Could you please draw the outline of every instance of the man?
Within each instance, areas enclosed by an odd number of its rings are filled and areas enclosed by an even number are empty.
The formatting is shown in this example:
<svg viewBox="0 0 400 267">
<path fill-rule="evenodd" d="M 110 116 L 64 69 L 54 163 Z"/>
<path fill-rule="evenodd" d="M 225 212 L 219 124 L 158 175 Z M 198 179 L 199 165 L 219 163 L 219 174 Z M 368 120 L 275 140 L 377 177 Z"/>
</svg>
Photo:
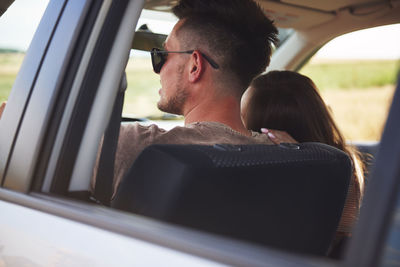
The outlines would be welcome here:
<svg viewBox="0 0 400 267">
<path fill-rule="evenodd" d="M 160 97 L 158 108 L 163 111 L 176 114 L 183 115 L 185 119 L 185 126 L 175 128 L 169 131 L 159 129 L 156 125 L 144 126 L 137 124 L 122 125 L 120 132 L 114 170 L 114 195 L 121 180 L 140 152 L 147 146 L 151 144 L 197 144 L 210 145 L 218 143 L 243 144 L 271 143 L 267 136 L 249 131 L 243 125 L 240 114 L 240 101 L 241 97 L 253 78 L 266 69 L 271 53 L 271 44 L 276 41 L 277 30 L 273 24 L 264 14 L 258 5 L 251 0 L 182 0 L 172 10 L 179 20 L 166 40 L 163 51 L 153 49 L 152 54 L 153 67 L 156 73 L 160 74 L 161 87 L 159 91 Z"/>
</svg>

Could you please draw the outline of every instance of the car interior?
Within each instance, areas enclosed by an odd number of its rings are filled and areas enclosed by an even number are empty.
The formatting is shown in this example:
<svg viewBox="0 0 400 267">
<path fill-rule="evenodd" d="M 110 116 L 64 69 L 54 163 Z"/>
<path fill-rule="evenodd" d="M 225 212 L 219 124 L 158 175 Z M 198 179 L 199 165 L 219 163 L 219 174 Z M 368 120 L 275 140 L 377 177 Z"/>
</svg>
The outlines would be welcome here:
<svg viewBox="0 0 400 267">
<path fill-rule="evenodd" d="M 134 214 L 148 219 L 187 229 L 253 245 L 291 252 L 296 254 L 335 259 L 343 259 L 348 253 L 359 254 L 354 245 L 348 250 L 350 239 L 346 239 L 333 254 L 332 245 L 344 206 L 352 174 L 351 159 L 341 150 L 319 143 L 310 143 L 270 145 L 235 145 L 217 144 L 213 146 L 187 145 L 151 145 L 143 151 L 125 176 L 115 198 L 111 197 L 117 142 L 121 123 L 140 123 L 147 125 L 154 122 L 150 118 L 126 112 L 124 104 L 130 84 L 126 69 L 119 82 L 115 99 L 109 109 L 111 114 L 105 121 L 104 131 L 77 144 L 73 155 L 67 153 L 63 159 L 68 163 L 54 167 L 55 178 L 50 183 L 45 175 L 30 187 L 35 193 L 42 190 L 50 196 L 61 196 L 66 199 L 82 201 L 106 209 L 110 208 L 128 215 Z M 352 0 L 330 1 L 308 0 L 256 0 L 279 29 L 279 41 L 272 56 L 271 63 L 267 70 L 300 70 L 320 48 L 335 37 L 358 30 L 400 22 L 400 0 Z M 130 49 L 130 54 L 149 52 L 153 48 L 161 48 L 169 30 L 161 32 L 153 31 L 151 25 L 139 21 Z M 142 17 L 153 16 L 170 24 L 176 20 L 169 12 L 177 0 L 145 0 Z M 366 175 L 371 174 L 380 142 L 370 143 L 359 142 L 357 146 L 367 167 Z M 97 156 L 99 163 L 95 187 L 90 186 L 93 166 Z M 170 121 L 166 128 L 181 124 L 172 114 L 163 114 Z M 89 157 L 89 162 L 77 167 L 71 158 Z M 13 1 L 0 2 L 0 16 Z M 51 160 L 51 152 L 43 148 L 42 152 Z M 88 105 L 86 119 L 91 116 Z M 42 165 L 35 170 L 40 175 Z M 85 97 L 96 97 L 89 92 Z M 116 32 L 116 27 L 107 29 Z M 79 174 L 78 167 L 85 171 Z M 72 127 L 80 127 L 79 122 Z M 72 143 L 64 143 L 65 148 Z M 359 234 L 354 239 L 360 240 Z M 97 150 L 101 142 L 101 149 Z"/>
<path fill-rule="evenodd" d="M 111 175 L 98 176 L 97 181 L 105 181 L 95 186 L 95 198 L 103 204 L 119 209 L 170 223 L 214 233 L 287 250 L 324 256 L 328 255 L 341 212 L 337 208 L 343 206 L 349 183 L 350 166 L 339 161 L 333 160 L 337 165 L 327 166 L 319 149 L 326 150 L 321 144 L 301 144 L 295 148 L 262 146 L 232 146 L 228 147 L 217 145 L 213 147 L 179 146 L 149 146 L 135 162 L 126 176 L 115 199 L 110 202 L 112 180 L 106 179 Z M 267 71 L 280 68 L 297 70 L 325 43 L 337 35 L 363 28 L 372 25 L 380 25 L 398 19 L 396 14 L 400 1 L 387 2 L 383 1 L 344 1 L 328 3 L 322 3 L 318 1 L 258 1 L 264 7 L 267 15 L 272 18 L 280 29 L 277 50 Z M 104 138 L 103 148 L 105 161 L 101 161 L 102 173 L 106 173 L 114 168 L 106 162 L 112 162 L 118 125 L 114 123 L 121 111 L 121 100 L 117 98 L 112 117 Z M 136 31 L 132 45 L 133 49 L 149 51 L 154 47 L 161 48 L 167 34 L 152 32 L 148 25 L 143 24 Z M 359 144 L 358 147 L 368 168 L 372 165 L 378 144 Z M 167 13 L 175 2 L 171 1 L 147 1 L 144 9 Z M 288 189 L 289 184 L 299 188 L 304 181 L 298 184 L 293 181 L 294 176 L 308 179 L 306 185 L 300 192 Z M 233 161 L 222 170 L 218 168 L 220 161 Z M 316 181 L 328 170 L 332 177 L 324 176 L 323 185 Z M 289 52 L 297 55 L 288 57 L 288 61 L 282 60 L 282 53 Z M 108 141 L 114 145 L 107 146 L 107 135 L 114 127 L 114 135 Z M 143 119 L 122 116 L 122 121 L 140 121 Z M 149 168 L 150 159 L 157 159 L 157 168 Z M 254 192 L 249 187 L 255 184 L 261 187 Z M 328 215 L 323 211 L 326 206 L 332 206 Z M 306 162 L 307 155 L 312 157 L 313 163 Z M 331 255 L 331 257 L 342 257 L 343 255 Z M 308 151 L 308 146 L 312 147 L 313 152 Z M 279 62 L 273 60 L 279 56 Z M 343 179 L 341 183 L 337 183 L 338 179 Z M 202 218 L 208 218 L 205 222 Z"/>
</svg>

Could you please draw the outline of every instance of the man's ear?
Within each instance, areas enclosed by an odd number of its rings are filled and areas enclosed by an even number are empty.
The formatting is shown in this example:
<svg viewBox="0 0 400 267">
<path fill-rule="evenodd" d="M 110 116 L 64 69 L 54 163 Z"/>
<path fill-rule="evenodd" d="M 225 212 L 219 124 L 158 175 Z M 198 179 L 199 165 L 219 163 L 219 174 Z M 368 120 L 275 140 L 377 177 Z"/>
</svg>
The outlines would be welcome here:
<svg viewBox="0 0 400 267">
<path fill-rule="evenodd" d="M 195 50 L 191 55 L 190 61 L 189 64 L 189 80 L 190 82 L 194 82 L 198 81 L 203 73 L 204 69 L 204 64 L 203 66 L 204 61 L 200 53 L 201 52 L 199 52 Z"/>
</svg>

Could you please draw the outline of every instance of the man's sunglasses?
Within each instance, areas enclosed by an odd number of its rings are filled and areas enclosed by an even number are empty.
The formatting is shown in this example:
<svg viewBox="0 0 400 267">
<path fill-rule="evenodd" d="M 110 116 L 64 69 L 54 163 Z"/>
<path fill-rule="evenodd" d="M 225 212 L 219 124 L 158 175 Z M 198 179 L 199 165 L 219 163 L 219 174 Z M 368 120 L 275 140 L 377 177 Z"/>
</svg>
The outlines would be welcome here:
<svg viewBox="0 0 400 267">
<path fill-rule="evenodd" d="M 151 53 L 152 63 L 154 72 L 158 74 L 160 73 L 161 69 L 165 63 L 167 59 L 167 54 L 170 53 L 180 53 L 191 54 L 196 50 L 180 51 L 164 51 L 157 48 L 153 48 L 150 53 Z M 214 61 L 210 58 L 204 54 L 200 52 L 200 53 L 205 59 L 214 69 L 218 69 L 219 65 Z"/>
</svg>

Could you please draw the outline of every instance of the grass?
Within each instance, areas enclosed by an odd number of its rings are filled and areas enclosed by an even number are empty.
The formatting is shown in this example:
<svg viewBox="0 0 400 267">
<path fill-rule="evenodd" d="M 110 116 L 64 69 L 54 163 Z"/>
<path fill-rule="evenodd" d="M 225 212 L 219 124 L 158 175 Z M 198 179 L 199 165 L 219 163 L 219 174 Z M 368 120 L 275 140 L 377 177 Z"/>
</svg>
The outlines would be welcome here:
<svg viewBox="0 0 400 267">
<path fill-rule="evenodd" d="M 379 87 L 367 88 L 363 90 L 357 88 L 345 90 L 335 89 L 323 91 L 321 94 L 326 103 L 331 109 L 334 118 L 345 137 L 347 140 L 364 141 L 379 140 L 382 132 L 395 87 L 394 85 L 385 85 L 387 86 Z"/>
<path fill-rule="evenodd" d="M 399 68 L 399 62 L 393 61 L 370 61 L 348 62 L 312 62 L 300 71 L 314 80 L 324 99 L 329 106 L 340 128 L 348 140 L 379 140 L 394 90 L 394 86 Z M 160 85 L 159 76 L 153 73 L 150 58 L 135 58 L 134 60 L 130 59 L 126 68 L 128 84 L 128 89 L 125 96 L 124 113 L 139 117 L 143 117 L 151 115 L 156 116 L 163 115 L 155 106 L 159 98 L 158 92 Z M 0 53 L 0 102 L 7 99 L 23 59 L 23 54 L 17 53 Z"/>
<path fill-rule="evenodd" d="M 135 59 L 130 59 L 127 66 L 126 70 L 128 83 L 128 87 L 126 93 L 123 113 L 127 114 L 131 114 L 132 116 L 143 117 L 151 115 L 161 116 L 163 113 L 157 109 L 156 104 L 159 98 L 158 91 L 160 87 L 160 80 L 159 75 L 156 75 L 152 70 L 150 59 L 146 58 L 139 58 Z"/>
<path fill-rule="evenodd" d="M 332 61 L 328 62 L 312 62 L 300 71 L 303 74 L 313 79 L 318 88 L 322 91 L 332 89 L 352 90 L 379 87 L 396 83 L 398 71 L 400 66 L 400 62 L 394 60 L 368 61 L 340 61 L 336 62 Z"/>
<path fill-rule="evenodd" d="M 397 76 L 399 72 L 399 62 L 394 60 L 376 61 L 341 61 L 319 62 L 312 62 L 299 72 L 311 78 L 319 89 L 324 100 L 329 106 L 338 125 L 347 139 L 360 141 L 375 140 L 379 140 L 382 132 L 395 87 Z"/>
<path fill-rule="evenodd" d="M 4 53 L 0 55 L 0 102 L 7 100 L 19 69 L 21 65 L 23 60 L 24 54 L 20 53 Z"/>
</svg>

